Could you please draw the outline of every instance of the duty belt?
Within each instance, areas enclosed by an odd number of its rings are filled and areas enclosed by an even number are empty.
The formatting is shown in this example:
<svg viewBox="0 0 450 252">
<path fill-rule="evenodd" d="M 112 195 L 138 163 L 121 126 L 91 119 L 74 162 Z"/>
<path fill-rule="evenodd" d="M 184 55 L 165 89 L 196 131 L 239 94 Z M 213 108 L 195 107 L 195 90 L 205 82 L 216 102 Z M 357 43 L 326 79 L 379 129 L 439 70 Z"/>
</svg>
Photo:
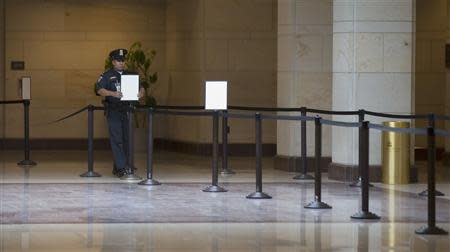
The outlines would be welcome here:
<svg viewBox="0 0 450 252">
<path fill-rule="evenodd" d="M 104 102 L 105 109 L 107 110 L 121 112 L 126 112 L 129 106 L 129 103 L 127 102 Z"/>
</svg>

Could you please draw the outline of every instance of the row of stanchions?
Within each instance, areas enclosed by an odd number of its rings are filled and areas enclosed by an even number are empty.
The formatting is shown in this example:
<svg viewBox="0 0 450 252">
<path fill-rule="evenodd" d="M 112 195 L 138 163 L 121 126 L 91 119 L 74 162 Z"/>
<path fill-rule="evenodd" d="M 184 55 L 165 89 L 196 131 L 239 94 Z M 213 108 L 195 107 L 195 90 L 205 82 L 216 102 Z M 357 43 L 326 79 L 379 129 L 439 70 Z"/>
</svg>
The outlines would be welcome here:
<svg viewBox="0 0 450 252">
<path fill-rule="evenodd" d="M 400 129 L 390 128 L 374 124 L 364 121 L 357 123 L 338 122 L 326 120 L 319 117 L 313 118 L 315 126 L 315 155 L 314 200 L 304 207 L 308 209 L 330 209 L 333 207 L 322 201 L 321 187 L 322 183 L 321 178 L 321 164 L 320 166 L 322 147 L 322 125 L 326 124 L 334 126 L 355 127 L 359 127 L 359 167 L 361 174 L 361 210 L 351 216 L 352 219 L 375 220 L 381 218 L 376 214 L 371 212 L 369 208 L 369 128 L 387 131 L 402 131 L 408 133 L 426 133 L 428 141 L 428 192 L 428 221 L 427 225 L 417 230 L 416 234 L 447 234 L 446 231 L 436 226 L 435 189 L 435 133 L 434 128 L 428 127 L 426 132 L 414 129 Z M 228 190 L 218 185 L 218 163 L 219 149 L 218 132 L 220 111 L 208 112 L 191 112 L 161 111 L 150 108 L 148 110 L 148 130 L 149 134 L 148 138 L 147 165 L 147 178 L 139 183 L 139 185 L 160 185 L 159 182 L 153 179 L 153 113 L 179 115 L 212 115 L 213 124 L 212 141 L 213 139 L 212 164 L 212 180 L 211 185 L 202 190 L 205 192 L 225 192 Z M 299 120 L 304 122 L 312 120 L 312 118 L 302 116 L 298 117 L 292 116 L 264 116 L 259 113 L 255 113 L 254 117 L 251 115 L 226 113 L 222 113 L 222 118 L 255 118 L 255 124 L 256 170 L 255 168 L 256 191 L 250 194 L 245 198 L 252 199 L 268 199 L 273 198 L 262 190 L 262 123 L 263 119 L 287 120 Z M 133 164 L 132 151 L 130 151 L 130 168 Z M 132 118 L 133 109 L 129 109 L 129 117 Z M 132 126 L 130 129 L 130 141 L 132 138 Z"/>
<path fill-rule="evenodd" d="M 366 115 L 381 117 L 407 119 L 427 119 L 429 126 L 434 128 L 435 122 L 436 119 L 443 120 L 450 120 L 450 116 L 435 116 L 434 114 L 422 115 L 396 115 L 369 111 L 365 110 L 351 111 L 332 111 L 313 109 L 304 107 L 296 108 L 275 108 L 253 107 L 231 106 L 228 108 L 235 110 L 257 111 L 286 112 L 300 112 L 302 116 L 306 116 L 308 112 L 315 113 L 333 115 L 358 115 L 360 122 L 364 121 L 365 114 Z M 32 166 L 37 164 L 30 159 L 29 120 L 29 110 L 30 100 L 17 100 L 15 101 L 0 101 L 0 104 L 11 104 L 24 103 L 24 153 L 25 159 L 19 162 L 18 165 L 23 166 Z M 301 169 L 300 174 L 295 176 L 293 179 L 300 180 L 311 180 L 315 178 L 307 173 L 307 158 L 306 127 L 306 121 L 301 121 Z M 222 122 L 222 166 L 221 175 L 230 175 L 234 173 L 228 165 L 228 137 L 229 129 L 227 117 L 224 115 Z M 158 108 L 169 109 L 198 110 L 203 109 L 203 106 L 158 106 Z M 95 107 L 90 105 L 81 110 L 59 120 L 65 119 L 81 112 L 92 106 L 92 109 L 102 109 L 102 107 Z M 361 187 L 361 175 L 355 182 L 350 184 L 350 186 L 357 187 Z M 89 170 L 85 175 L 93 177 L 99 175 L 99 174 Z M 427 196 L 428 191 L 425 190 L 418 194 L 421 196 Z M 436 191 L 436 196 L 442 196 L 444 195 L 441 191 Z M 93 142 L 88 143 L 88 148 L 93 147 Z M 93 114 L 88 116 L 93 118 Z"/>
<path fill-rule="evenodd" d="M 256 162 L 256 191 L 246 197 L 250 199 L 268 199 L 272 197 L 262 191 L 262 119 L 287 120 L 300 120 L 302 124 L 302 136 L 306 136 L 306 121 L 314 120 L 315 124 L 315 177 L 314 200 L 304 208 L 319 209 L 328 209 L 332 207 L 322 201 L 321 192 L 321 167 L 322 125 L 326 124 L 335 126 L 354 127 L 359 127 L 359 166 L 361 181 L 361 210 L 350 217 L 354 219 L 379 219 L 380 217 L 369 211 L 369 128 L 387 131 L 402 131 L 410 134 L 427 133 L 428 151 L 428 224 L 415 232 L 419 234 L 447 234 L 447 232 L 436 226 L 436 211 L 435 166 L 436 150 L 435 143 L 436 131 L 434 127 L 435 116 L 428 116 L 430 123 L 426 132 L 415 129 L 403 129 L 389 128 L 364 121 L 363 115 L 359 117 L 359 123 L 336 122 L 325 120 L 319 117 L 313 118 L 306 116 L 307 109 L 302 109 L 302 116 L 271 116 L 258 113 L 254 115 L 225 113 L 217 111 L 211 112 L 193 112 L 162 110 L 147 108 L 148 117 L 147 178 L 138 184 L 143 185 L 159 185 L 160 183 L 153 178 L 153 126 L 155 113 L 163 114 L 201 116 L 212 116 L 213 124 L 213 144 L 212 177 L 211 185 L 202 191 L 207 192 L 226 192 L 226 189 L 218 185 L 218 170 L 219 148 L 218 133 L 220 112 L 224 119 L 233 118 L 254 118 L 255 122 Z M 104 107 L 95 107 L 90 105 L 86 107 L 88 111 L 88 171 L 80 176 L 85 177 L 96 177 L 102 176 L 94 171 L 93 140 L 94 110 L 104 110 Z M 129 175 L 123 179 L 132 181 L 140 178 L 134 174 L 133 145 L 133 118 L 134 108 L 130 107 L 128 112 L 129 124 L 128 163 Z M 25 146 L 25 164 L 33 164 L 29 157 L 29 111 L 29 101 L 23 101 L 25 118 Z M 303 150 L 307 148 L 302 148 L 302 161 L 304 174 L 306 174 L 306 158 L 303 160 Z M 367 112 L 363 113 L 377 116 L 382 116 L 387 114 Z M 401 115 L 405 118 L 423 118 L 420 116 L 411 116 Z M 222 125 L 226 131 L 228 126 L 226 120 Z M 450 132 L 445 132 L 440 135 L 450 136 Z M 227 168 L 226 163 L 222 160 L 223 168 Z M 305 146 L 302 140 L 302 147 Z"/>
</svg>

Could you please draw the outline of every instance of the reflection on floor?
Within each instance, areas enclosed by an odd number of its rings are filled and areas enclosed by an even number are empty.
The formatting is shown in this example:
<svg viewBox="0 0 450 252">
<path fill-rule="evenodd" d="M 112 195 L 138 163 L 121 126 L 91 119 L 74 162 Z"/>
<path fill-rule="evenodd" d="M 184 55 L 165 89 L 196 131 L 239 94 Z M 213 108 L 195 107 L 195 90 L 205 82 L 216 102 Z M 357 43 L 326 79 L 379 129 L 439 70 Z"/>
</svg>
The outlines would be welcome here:
<svg viewBox="0 0 450 252">
<path fill-rule="evenodd" d="M 270 200 L 249 200 L 244 197 L 254 191 L 254 158 L 231 158 L 230 165 L 238 174 L 227 177 L 220 177 L 219 182 L 230 191 L 223 194 L 205 193 L 201 191 L 210 181 L 210 158 L 170 153 L 157 153 L 155 163 L 155 176 L 163 185 L 151 188 L 121 181 L 111 175 L 110 153 L 106 152 L 96 152 L 95 170 L 105 175 L 100 178 L 81 178 L 77 176 L 86 170 L 86 152 L 34 152 L 32 157 L 39 165 L 28 169 L 19 168 L 16 163 L 21 157 L 21 152 L 6 152 L 1 155 L 0 218 L 0 251 L 200 251 L 450 251 L 450 236 L 420 236 L 414 234 L 414 230 L 426 223 L 426 198 L 418 197 L 416 193 L 426 188 L 424 183 L 396 186 L 390 186 L 376 183 L 370 192 L 370 209 L 382 217 L 380 221 L 372 222 L 350 220 L 349 216 L 359 209 L 361 189 L 348 187 L 346 183 L 327 180 L 325 173 L 322 200 L 334 207 L 330 210 L 304 210 L 304 205 L 313 199 L 314 191 L 313 181 L 292 181 L 293 174 L 274 170 L 272 158 L 264 158 L 264 191 L 274 197 Z M 438 172 L 440 182 L 437 189 L 447 194 L 437 200 L 437 220 L 440 227 L 450 231 L 450 187 L 447 167 L 440 166 Z M 136 157 L 136 165 L 141 176 L 145 175 L 145 156 L 139 153 Z M 422 183 L 425 177 L 425 163 L 418 163 Z"/>
<path fill-rule="evenodd" d="M 59 251 L 94 251 L 115 252 L 138 251 L 165 252 L 169 251 L 200 252 L 232 251 L 243 252 L 275 251 L 279 252 L 310 251 L 396 251 L 449 251 L 449 236 L 419 236 L 412 233 L 419 224 L 403 223 L 321 223 L 317 218 L 317 222 L 299 223 L 233 223 L 137 224 L 63 224 L 53 225 L 49 224 L 39 225 L 7 225 L 2 227 L 2 240 L 1 251 L 44 251 L 48 252 Z M 450 225 L 443 226 L 448 230 Z"/>
</svg>

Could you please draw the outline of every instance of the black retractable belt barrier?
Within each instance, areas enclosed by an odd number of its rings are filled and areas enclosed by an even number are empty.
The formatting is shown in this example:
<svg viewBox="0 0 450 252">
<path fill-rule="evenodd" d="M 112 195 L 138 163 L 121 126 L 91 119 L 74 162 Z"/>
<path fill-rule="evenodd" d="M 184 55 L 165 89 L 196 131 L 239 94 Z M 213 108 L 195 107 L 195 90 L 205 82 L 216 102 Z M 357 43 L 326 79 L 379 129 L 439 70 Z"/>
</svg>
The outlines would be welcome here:
<svg viewBox="0 0 450 252">
<path fill-rule="evenodd" d="M 443 235 L 449 234 L 448 232 L 436 226 L 436 203 L 435 198 L 436 194 L 435 185 L 435 162 L 436 158 L 435 135 L 435 131 L 433 127 L 429 127 L 427 132 L 428 152 L 428 213 L 428 221 L 427 225 L 420 228 L 415 231 L 416 234 Z"/>
<path fill-rule="evenodd" d="M 212 153 L 213 157 L 212 162 L 212 184 L 203 190 L 203 192 L 226 192 L 227 190 L 223 188 L 218 185 L 218 166 L 219 144 L 218 142 L 219 112 L 215 110 L 212 116 L 213 118 L 213 132 L 212 136 L 213 144 L 213 149 Z"/>
<path fill-rule="evenodd" d="M 428 127 L 435 128 L 435 124 L 436 116 L 433 114 L 429 114 L 428 117 Z M 427 189 L 417 194 L 420 196 L 424 196 L 424 197 L 428 196 L 428 191 Z M 438 196 L 445 196 L 445 194 L 437 190 L 435 190 L 435 195 Z"/>
<path fill-rule="evenodd" d="M 30 100 L 23 100 L 24 110 L 24 155 L 25 159 L 19 162 L 18 163 L 19 166 L 27 166 L 25 167 L 34 166 L 38 164 L 30 159 L 30 146 L 29 125 L 29 114 Z"/>
<path fill-rule="evenodd" d="M 222 116 L 222 168 L 221 175 L 231 175 L 236 173 L 228 167 L 228 139 L 229 129 L 228 122 L 227 111 L 223 111 Z"/>
<path fill-rule="evenodd" d="M 301 161 L 302 167 L 301 174 L 295 176 L 293 179 L 300 180 L 310 180 L 315 178 L 307 173 L 307 135 L 306 120 L 302 120 L 301 123 Z M 301 113 L 302 118 L 307 116 L 307 109 L 306 107 L 300 107 Z"/>
<path fill-rule="evenodd" d="M 134 171 L 135 170 L 134 163 L 134 124 L 133 120 L 134 116 L 134 110 L 135 110 L 134 106 L 130 103 L 127 113 L 128 131 L 128 143 L 124 143 L 129 145 L 128 146 L 128 158 L 128 162 L 127 166 L 128 170 L 126 174 L 120 178 L 121 180 L 132 181 L 141 180 L 142 178 L 135 174 Z"/>
<path fill-rule="evenodd" d="M 144 180 L 138 183 L 140 185 L 146 185 L 150 186 L 157 185 L 161 185 L 158 181 L 153 179 L 153 150 L 154 145 L 153 128 L 153 108 L 149 108 L 147 111 L 147 135 L 148 133 L 147 142 L 147 179 Z"/>
<path fill-rule="evenodd" d="M 261 114 L 256 112 L 255 117 L 255 135 L 256 157 L 256 170 L 255 168 L 256 174 L 256 192 L 250 194 L 245 198 L 252 199 L 271 199 L 272 197 L 262 191 L 262 121 Z"/>
<path fill-rule="evenodd" d="M 359 166 L 358 169 L 358 179 L 356 181 L 349 185 L 351 187 L 362 187 L 361 176 L 361 171 Z M 366 110 L 359 110 L 358 113 L 358 120 L 361 124 L 365 119 Z M 373 185 L 369 183 L 369 187 L 373 187 Z M 359 142 L 359 146 L 360 145 L 363 143 Z M 361 141 L 361 138 L 358 140 Z M 359 129 L 361 130 L 361 126 Z"/>
<path fill-rule="evenodd" d="M 94 106 L 90 105 L 88 107 L 88 170 L 87 172 L 80 175 L 80 177 L 100 177 L 102 176 L 98 173 L 94 171 L 93 166 L 94 161 L 93 160 L 93 151 L 94 125 Z"/>
<path fill-rule="evenodd" d="M 362 188 L 361 195 L 361 205 L 362 211 L 358 212 L 351 216 L 352 219 L 380 219 L 380 217 L 373 213 L 369 211 L 369 122 L 363 121 L 360 126 L 359 135 L 359 168 L 361 175 L 361 190 Z"/>
<path fill-rule="evenodd" d="M 321 161 L 322 155 L 321 151 L 322 143 L 322 125 L 320 117 L 316 117 L 315 120 L 315 176 L 314 174 L 315 180 L 315 188 L 314 193 L 315 191 L 315 196 L 314 201 L 305 206 L 305 208 L 312 209 L 331 209 L 331 206 L 321 201 Z"/>
</svg>

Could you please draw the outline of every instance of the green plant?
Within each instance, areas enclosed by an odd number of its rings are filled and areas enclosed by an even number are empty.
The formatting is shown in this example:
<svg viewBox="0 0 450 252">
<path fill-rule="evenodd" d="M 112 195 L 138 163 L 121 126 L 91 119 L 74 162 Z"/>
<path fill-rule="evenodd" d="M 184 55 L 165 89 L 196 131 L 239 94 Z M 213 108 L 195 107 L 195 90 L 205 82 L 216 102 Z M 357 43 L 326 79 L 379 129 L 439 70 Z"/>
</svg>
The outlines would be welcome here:
<svg viewBox="0 0 450 252">
<path fill-rule="evenodd" d="M 125 59 L 125 64 L 128 71 L 138 73 L 140 78 L 140 83 L 145 90 L 145 94 L 143 99 L 143 103 L 142 105 L 151 107 L 156 106 L 157 103 L 155 98 L 151 94 L 151 88 L 154 83 L 158 80 L 158 76 L 157 72 L 151 72 L 150 68 L 156 55 L 156 51 L 154 50 L 148 51 L 143 49 L 141 42 L 134 42 L 131 46 Z M 105 61 L 104 66 L 105 70 L 109 69 L 113 67 L 112 60 L 108 57 Z"/>
</svg>

